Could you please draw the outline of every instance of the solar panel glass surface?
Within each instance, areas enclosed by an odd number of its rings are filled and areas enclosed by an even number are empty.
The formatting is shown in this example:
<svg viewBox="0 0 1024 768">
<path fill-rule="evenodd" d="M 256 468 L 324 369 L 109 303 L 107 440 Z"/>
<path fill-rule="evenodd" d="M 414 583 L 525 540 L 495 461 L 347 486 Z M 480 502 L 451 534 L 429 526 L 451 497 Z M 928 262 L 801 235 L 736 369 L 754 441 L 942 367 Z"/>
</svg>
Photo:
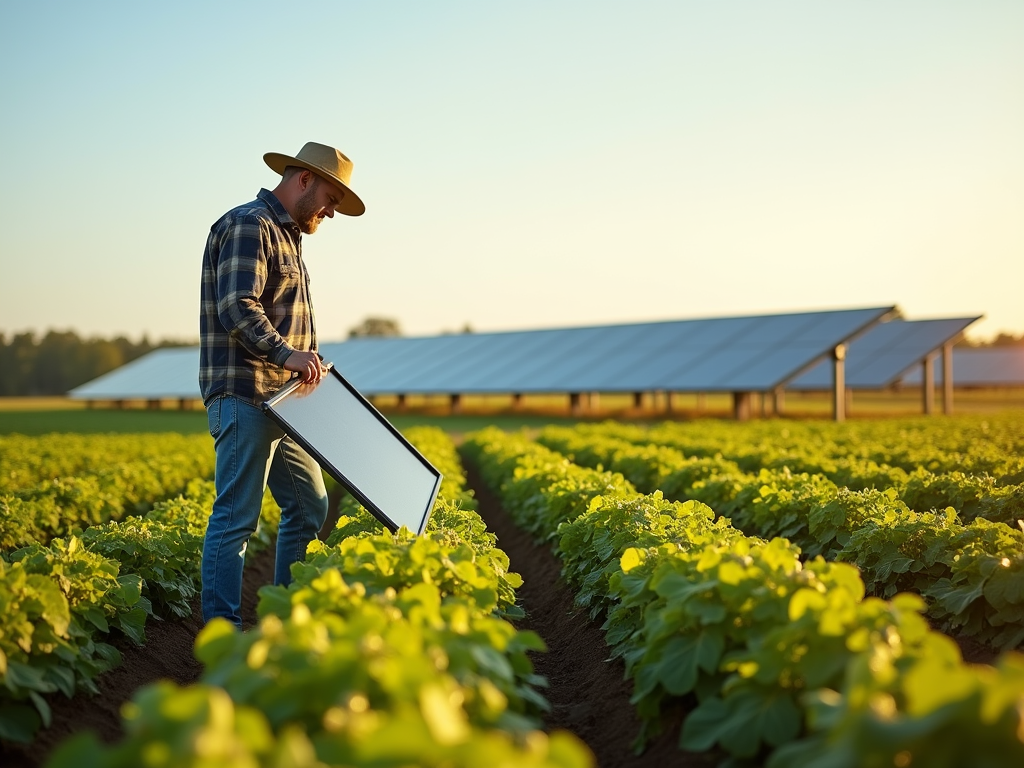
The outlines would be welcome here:
<svg viewBox="0 0 1024 768">
<path fill-rule="evenodd" d="M 945 343 L 956 337 L 977 318 L 946 319 L 914 321 L 894 320 L 874 326 L 850 343 L 845 365 L 846 385 L 853 388 L 878 389 L 888 386 L 914 365 L 918 365 L 925 356 L 937 353 Z M 796 390 L 825 389 L 832 386 L 832 366 L 822 362 L 796 379 L 789 387 Z"/>
<path fill-rule="evenodd" d="M 70 391 L 69 395 L 76 399 L 128 399 L 197 398 L 201 397 L 198 380 L 199 372 L 199 347 L 193 347 L 157 349 Z"/>
<path fill-rule="evenodd" d="M 597 361 L 592 367 L 580 375 L 582 382 L 581 391 L 627 392 L 657 390 L 671 388 L 671 373 L 677 369 L 691 365 L 705 354 L 699 350 L 667 347 L 652 355 L 646 350 L 623 350 L 615 358 Z"/>
<path fill-rule="evenodd" d="M 955 386 L 994 387 L 1024 387 L 1024 347 L 1014 346 L 1010 347 L 969 348 L 955 347 L 953 351 L 953 381 Z M 922 378 L 922 369 L 918 367 L 909 371 L 901 380 L 904 385 L 911 386 L 920 385 Z M 935 380 L 941 383 L 943 376 L 942 365 L 935 365 Z"/>
<path fill-rule="evenodd" d="M 813 345 L 800 346 L 791 345 L 783 347 L 767 348 L 757 355 L 752 355 L 736 368 L 723 374 L 716 384 L 719 389 L 726 388 L 736 391 L 746 391 L 750 390 L 767 391 L 783 383 L 786 376 L 822 356 L 821 346 Z"/>
</svg>

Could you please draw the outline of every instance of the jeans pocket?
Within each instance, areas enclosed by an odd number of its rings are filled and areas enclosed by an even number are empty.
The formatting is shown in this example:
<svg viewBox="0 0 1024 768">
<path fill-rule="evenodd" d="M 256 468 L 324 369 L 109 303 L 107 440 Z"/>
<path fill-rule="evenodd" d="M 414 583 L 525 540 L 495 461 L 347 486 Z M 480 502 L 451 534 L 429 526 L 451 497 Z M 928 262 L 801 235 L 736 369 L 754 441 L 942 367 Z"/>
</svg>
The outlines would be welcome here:
<svg viewBox="0 0 1024 768">
<path fill-rule="evenodd" d="M 211 437 L 216 438 L 221 430 L 221 410 L 224 399 L 222 395 L 214 398 L 207 407 L 208 422 L 209 430 Z"/>
</svg>

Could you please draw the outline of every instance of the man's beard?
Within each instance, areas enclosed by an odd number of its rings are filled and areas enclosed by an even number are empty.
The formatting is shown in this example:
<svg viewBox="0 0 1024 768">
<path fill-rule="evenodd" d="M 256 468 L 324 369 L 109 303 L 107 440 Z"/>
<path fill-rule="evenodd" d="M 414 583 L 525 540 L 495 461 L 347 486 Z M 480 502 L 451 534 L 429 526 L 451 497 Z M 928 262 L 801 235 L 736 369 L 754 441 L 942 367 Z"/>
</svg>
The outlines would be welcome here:
<svg viewBox="0 0 1024 768">
<path fill-rule="evenodd" d="M 295 220 L 301 232 L 305 234 L 313 234 L 317 229 L 322 217 L 317 215 L 320 209 L 315 200 L 315 194 L 320 181 L 317 177 L 307 190 L 296 202 L 295 215 Z"/>
</svg>

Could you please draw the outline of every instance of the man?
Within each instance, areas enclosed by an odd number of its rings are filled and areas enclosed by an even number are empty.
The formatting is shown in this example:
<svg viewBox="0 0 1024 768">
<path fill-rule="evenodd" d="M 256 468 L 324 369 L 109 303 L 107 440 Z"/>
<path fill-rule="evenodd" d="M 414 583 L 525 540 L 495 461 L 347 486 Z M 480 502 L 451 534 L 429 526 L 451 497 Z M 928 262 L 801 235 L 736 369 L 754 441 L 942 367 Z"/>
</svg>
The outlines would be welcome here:
<svg viewBox="0 0 1024 768">
<path fill-rule="evenodd" d="M 202 564 L 202 606 L 204 622 L 221 615 L 239 627 L 243 564 L 247 542 L 258 523 L 263 493 L 268 486 L 282 511 L 276 550 L 275 584 L 290 583 L 290 565 L 304 557 L 307 544 L 316 537 L 327 516 L 327 495 L 321 472 L 315 461 L 262 412 L 260 405 L 295 375 L 314 385 L 327 373 L 318 354 L 309 280 L 301 254 L 301 235 L 314 233 L 324 218 L 332 218 L 335 212 L 358 217 L 366 207 L 349 186 L 352 162 L 335 148 L 309 142 L 293 157 L 272 152 L 263 156 L 268 166 L 283 177 L 273 191 L 261 189 L 256 200 L 229 211 L 212 226 L 203 259 L 200 326 L 201 342 L 200 385 L 216 450 L 216 496 L 204 544 Z"/>
</svg>

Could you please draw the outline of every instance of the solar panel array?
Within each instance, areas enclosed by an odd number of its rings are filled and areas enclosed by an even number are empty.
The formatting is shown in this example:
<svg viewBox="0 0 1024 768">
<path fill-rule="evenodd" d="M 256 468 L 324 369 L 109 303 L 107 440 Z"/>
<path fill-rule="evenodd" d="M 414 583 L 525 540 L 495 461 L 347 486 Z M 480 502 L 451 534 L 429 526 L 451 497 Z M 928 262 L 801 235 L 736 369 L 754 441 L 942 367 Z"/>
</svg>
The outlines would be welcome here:
<svg viewBox="0 0 1024 768">
<path fill-rule="evenodd" d="M 363 394 L 478 394 L 671 391 L 678 392 L 768 392 L 778 387 L 825 388 L 831 387 L 830 353 L 837 345 L 850 342 L 845 375 L 849 387 L 883 387 L 967 327 L 975 318 L 883 322 L 895 307 L 876 308 L 658 322 L 557 329 L 402 338 L 360 338 L 321 346 L 321 351 Z M 129 399 L 198 398 L 199 347 L 159 350 L 71 391 L 76 399 Z"/>
<path fill-rule="evenodd" d="M 857 389 L 882 389 L 894 383 L 912 367 L 920 364 L 926 356 L 933 355 L 947 343 L 959 337 L 979 317 L 963 318 L 913 321 L 895 320 L 875 325 L 849 344 L 845 365 L 845 382 L 847 387 Z M 794 380 L 787 388 L 794 390 L 815 390 L 830 389 L 833 385 L 833 367 L 823 361 Z M 960 382 L 955 374 L 954 381 Z"/>
<path fill-rule="evenodd" d="M 417 338 L 356 339 L 337 344 L 323 344 L 321 350 L 358 389 L 366 394 L 524 393 L 672 391 L 767 391 L 781 384 L 850 337 L 867 328 L 892 311 L 892 307 L 840 311 L 676 321 L 549 330 L 470 334 Z"/>
</svg>

